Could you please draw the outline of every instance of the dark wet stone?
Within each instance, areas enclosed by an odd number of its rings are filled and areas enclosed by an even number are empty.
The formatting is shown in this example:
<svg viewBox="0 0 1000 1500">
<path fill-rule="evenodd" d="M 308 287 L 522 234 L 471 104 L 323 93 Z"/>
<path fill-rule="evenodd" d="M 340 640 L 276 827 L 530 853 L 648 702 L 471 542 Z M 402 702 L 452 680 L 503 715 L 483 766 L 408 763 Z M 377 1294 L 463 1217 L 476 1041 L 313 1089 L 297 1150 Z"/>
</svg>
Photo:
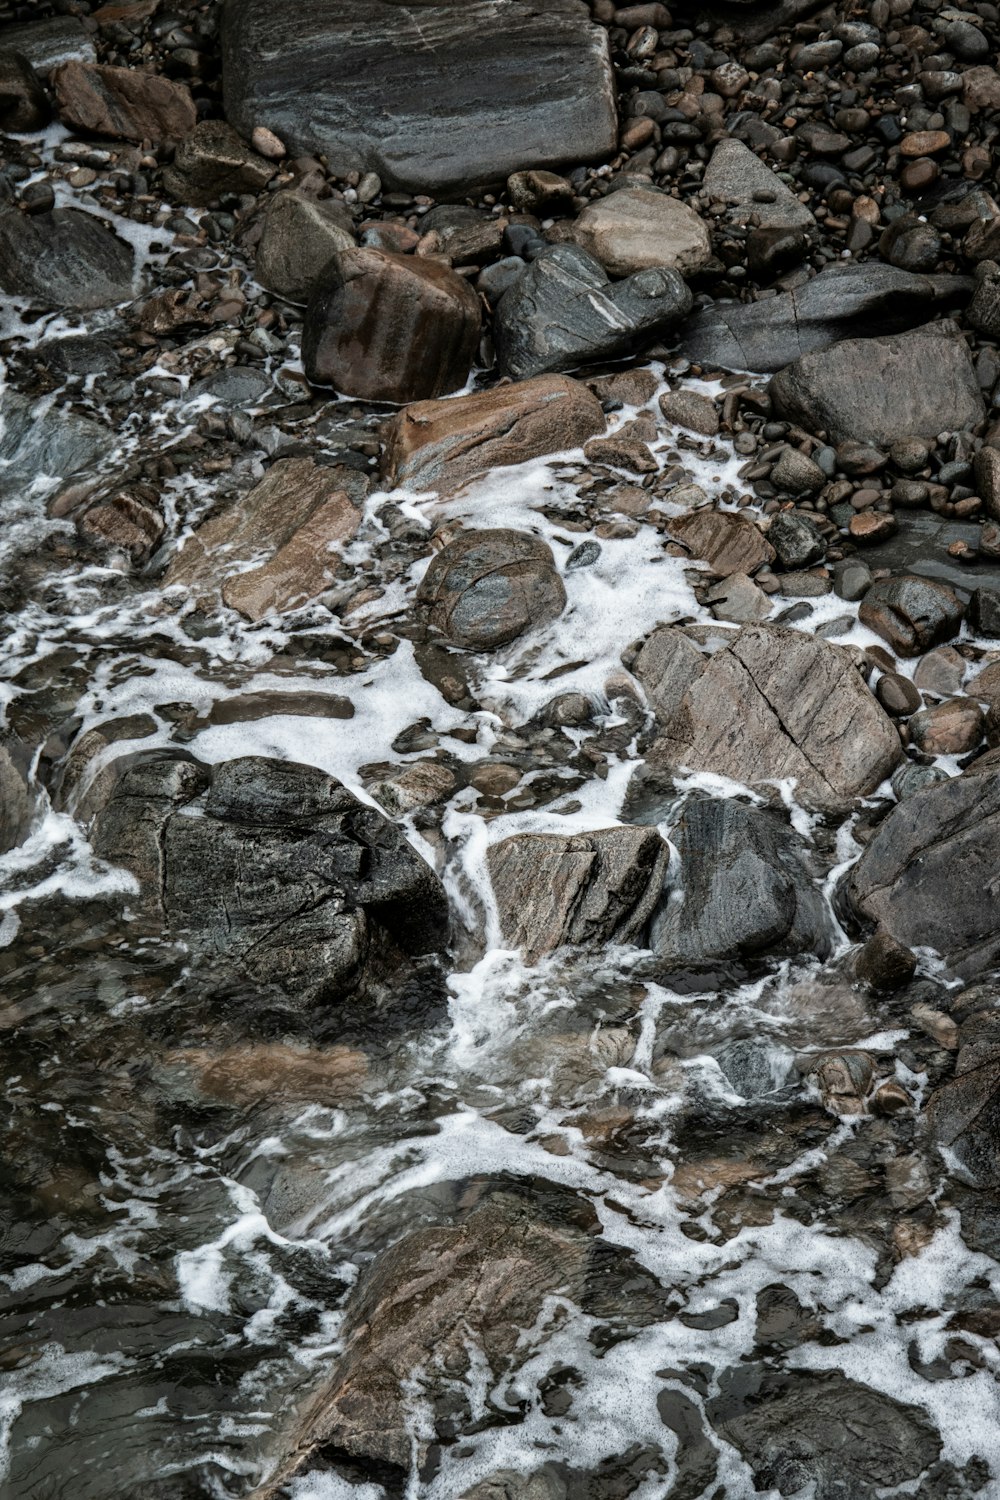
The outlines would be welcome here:
<svg viewBox="0 0 1000 1500">
<path fill-rule="evenodd" d="M 660 908 L 652 920 L 650 942 L 655 951 L 673 960 L 698 962 L 774 951 L 830 953 L 832 934 L 826 908 L 807 864 L 807 853 L 794 833 L 778 816 L 726 799 L 695 798 L 687 803 L 669 832 L 679 856 L 679 868 L 672 872 Z"/>
<path fill-rule="evenodd" d="M 977 425 L 986 413 L 968 346 L 955 323 L 945 320 L 918 330 L 884 338 L 851 339 L 837 344 L 832 350 L 804 355 L 772 378 L 768 389 L 778 412 L 811 432 L 824 432 L 835 442 L 850 439 L 886 446 L 901 435 L 934 436 L 943 431 L 963 430 Z"/>
<path fill-rule="evenodd" d="M 855 968 L 857 977 L 875 990 L 894 990 L 907 984 L 913 977 L 916 967 L 916 956 L 911 949 L 900 943 L 884 930 L 880 928 L 862 947 L 856 959 Z"/>
<path fill-rule="evenodd" d="M 898 656 L 914 657 L 955 636 L 960 629 L 963 613 L 961 601 L 944 584 L 914 575 L 877 580 L 866 593 L 860 605 L 859 616 L 862 622 L 885 639 Z"/>
<path fill-rule="evenodd" d="M 859 915 L 877 923 L 897 941 L 910 948 L 925 946 L 935 949 L 955 971 L 969 978 L 994 965 L 1000 955 L 1000 913 L 993 892 L 997 839 L 1000 832 L 1000 774 L 995 771 L 954 778 L 907 797 L 880 824 L 845 884 L 850 902 Z"/>
<path fill-rule="evenodd" d="M 134 293 L 134 260 L 132 248 L 96 215 L 72 208 L 58 208 L 49 213 L 27 216 L 10 207 L 0 213 L 0 286 L 10 294 L 27 298 L 41 307 L 86 310 L 107 307 L 130 299 Z"/>
<path fill-rule="evenodd" d="M 811 1486 L 814 1500 L 872 1500 L 883 1488 L 917 1478 L 939 1455 L 942 1442 L 920 1407 L 903 1404 L 838 1372 L 782 1371 L 763 1365 L 751 1365 L 722 1375 L 719 1394 L 708 1406 L 709 1416 L 719 1433 L 738 1448 L 752 1468 L 757 1488 L 774 1488 L 788 1497 Z"/>
<path fill-rule="evenodd" d="M 488 182 L 502 182 L 517 169 L 549 167 L 606 157 L 617 144 L 617 123 L 606 30 L 590 23 L 585 10 L 573 0 L 548 0 L 545 6 L 511 6 L 494 0 L 402 6 L 387 0 L 369 0 L 362 12 L 349 0 L 235 0 L 225 12 L 223 71 L 227 117 L 248 139 L 258 123 L 273 129 L 294 155 L 324 153 L 334 174 L 375 170 L 386 186 L 435 194 Z"/>
<path fill-rule="evenodd" d="M 3 46 L 24 56 L 38 75 L 44 78 L 58 65 L 74 60 L 92 63 L 96 61 L 96 53 L 90 35 L 78 17 L 74 15 L 41 18 L 17 25 L 4 26 L 2 34 Z"/>
<path fill-rule="evenodd" d="M 40 79 L 28 59 L 21 53 L 3 46 L 0 50 L 0 129 L 16 133 L 28 131 L 42 127 L 48 122 L 51 113 L 46 93 Z M 0 43 L 5 39 L 0 32 Z"/>
<path fill-rule="evenodd" d="M 826 552 L 825 540 L 815 523 L 802 513 L 789 510 L 780 512 L 776 515 L 767 531 L 768 540 L 774 548 L 783 566 L 791 569 L 807 567 L 823 558 Z"/>
<path fill-rule="evenodd" d="M 873 262 L 831 266 L 794 291 L 750 303 L 720 301 L 696 313 L 683 328 L 683 345 L 689 357 L 729 369 L 773 373 L 803 355 L 830 347 L 848 337 L 890 334 L 925 322 L 937 306 L 959 305 L 967 301 L 972 289 L 971 279 L 957 276 L 923 276 Z"/>
<path fill-rule="evenodd" d="M 577 245 L 556 245 L 534 259 L 525 272 L 502 297 L 495 311 L 494 334 L 500 371 L 518 380 L 548 372 L 569 370 L 595 360 L 613 358 L 635 350 L 679 322 L 691 308 L 692 295 L 678 272 L 669 268 L 644 271 L 612 283 L 598 261 Z"/>
<path fill-rule="evenodd" d="M 473 650 L 490 650 L 513 640 L 530 629 L 556 618 L 565 606 L 566 594 L 548 546 L 528 533 L 505 529 L 465 531 L 435 555 L 420 585 L 417 599 L 427 606 L 430 624 L 453 644 Z"/>
<path fill-rule="evenodd" d="M 897 574 L 911 574 L 946 585 L 963 599 L 976 587 L 1000 588 L 1000 563 L 982 551 L 968 560 L 961 560 L 949 554 L 948 548 L 955 542 L 966 543 L 969 549 L 975 549 L 981 544 L 982 530 L 976 522 L 944 518 L 928 511 L 902 512 L 896 511 L 897 533 L 887 541 L 866 548 L 864 561 L 872 568 L 888 569 Z"/>
<path fill-rule="evenodd" d="M 415 955 L 439 951 L 447 940 L 448 904 L 436 875 L 415 853 L 397 828 L 327 775 L 309 766 L 250 757 L 209 768 L 166 751 L 129 757 L 91 831 L 98 856 L 129 869 L 139 881 L 144 908 L 172 931 L 260 985 L 275 986 L 305 1000 L 335 1000 L 352 993 L 385 951 Z"/>
<path fill-rule="evenodd" d="M 253 152 L 233 129 L 223 121 L 208 119 L 199 122 L 178 144 L 172 164 L 164 173 L 164 185 L 171 197 L 181 203 L 204 206 L 226 193 L 255 194 L 261 192 L 276 172 L 275 163 Z"/>
<path fill-rule="evenodd" d="M 103 425 L 54 406 L 35 403 L 9 388 L 0 397 L 0 417 L 3 425 L 0 431 L 0 493 L 17 491 L 41 475 L 65 478 L 90 468 L 108 451 L 111 434 Z"/>
<path fill-rule="evenodd" d="M 981 587 L 975 590 L 970 599 L 968 613 L 969 625 L 974 634 L 994 638 L 1000 638 L 1000 589 Z"/>
</svg>

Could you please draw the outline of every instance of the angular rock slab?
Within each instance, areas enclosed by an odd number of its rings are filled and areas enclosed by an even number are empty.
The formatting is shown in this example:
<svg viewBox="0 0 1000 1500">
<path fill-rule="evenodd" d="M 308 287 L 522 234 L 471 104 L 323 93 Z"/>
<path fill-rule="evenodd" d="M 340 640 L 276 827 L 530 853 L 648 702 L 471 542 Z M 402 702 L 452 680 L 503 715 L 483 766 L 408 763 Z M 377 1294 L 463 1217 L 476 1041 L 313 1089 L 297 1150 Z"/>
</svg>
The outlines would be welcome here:
<svg viewBox="0 0 1000 1500">
<path fill-rule="evenodd" d="M 82 210 L 58 208 L 48 213 L 28 216 L 13 207 L 0 211 L 0 288 L 12 295 L 26 297 L 46 308 L 86 310 L 108 307 L 130 299 L 134 293 L 134 257 L 132 247 L 98 217 Z"/>
<path fill-rule="evenodd" d="M 730 645 L 706 660 L 705 668 L 683 693 L 676 714 L 650 752 L 649 764 L 716 773 L 747 785 L 793 778 L 799 800 L 824 809 L 845 811 L 856 798 L 872 793 L 897 764 L 903 752 L 898 733 L 843 649 L 784 626 L 759 623 L 745 626 Z"/>
<path fill-rule="evenodd" d="M 61 122 L 72 128 L 108 137 L 140 142 L 147 139 L 155 143 L 178 140 L 192 130 L 197 122 L 197 111 L 188 87 L 160 76 L 132 68 L 92 65 L 72 60 L 54 71 L 51 81 L 58 103 Z"/>
<path fill-rule="evenodd" d="M 476 651 L 491 650 L 512 641 L 530 629 L 557 618 L 566 604 L 566 593 L 548 545 L 534 536 L 510 528 L 465 531 L 442 549 L 432 560 L 418 588 L 417 600 L 427 608 L 430 625 L 455 646 Z"/>
<path fill-rule="evenodd" d="M 447 941 L 448 907 L 441 883 L 393 824 L 360 802 L 335 779 L 310 766 L 249 757 L 208 767 L 167 751 L 129 757 L 92 827 L 91 838 L 97 856 L 129 869 L 138 879 L 143 906 L 177 936 L 184 936 L 198 951 L 216 955 L 253 983 L 276 986 L 306 1000 L 336 1000 L 350 993 L 363 979 L 368 963 L 386 948 L 413 955 L 439 952 Z"/>
<path fill-rule="evenodd" d="M 468 396 L 409 405 L 386 425 L 383 473 L 386 484 L 414 490 L 434 490 L 446 495 L 494 468 L 518 464 L 551 453 L 581 447 L 589 438 L 604 431 L 607 423 L 599 401 L 584 385 L 572 379 L 553 375 L 504 385 Z"/>
<path fill-rule="evenodd" d="M 622 826 L 573 835 L 545 834 L 518 834 L 490 847 L 488 865 L 504 943 L 520 949 L 529 965 L 563 945 L 575 945 L 599 949 L 609 943 L 637 942 L 660 898 L 670 851 L 655 829 Z"/>
<path fill-rule="evenodd" d="M 444 265 L 429 259 L 394 254 L 369 247 L 359 247 L 336 255 L 309 297 L 301 349 L 306 373 L 311 382 L 363 399 L 401 403 L 444 396 L 466 383 L 482 330 L 480 302 L 465 280 Z"/>
<path fill-rule="evenodd" d="M 857 914 L 884 927 L 893 938 L 908 947 L 930 946 L 962 977 L 971 977 L 1000 961 L 1000 884 L 997 855 L 1000 844 L 1000 774 L 994 771 L 951 779 L 920 792 L 897 805 L 877 829 L 847 881 L 846 892 Z"/>
<path fill-rule="evenodd" d="M 501 298 L 495 311 L 494 334 L 500 372 L 515 379 L 527 379 L 547 372 L 570 370 L 592 361 L 624 355 L 678 323 L 690 311 L 693 296 L 679 273 L 671 268 L 644 271 L 612 284 L 599 261 L 579 246 L 562 244 L 540 254 Z"/>
<path fill-rule="evenodd" d="M 728 221 L 744 224 L 751 218 L 763 228 L 807 229 L 815 225 L 814 215 L 796 196 L 785 182 L 740 141 L 728 137 L 719 142 L 704 173 L 703 186 L 711 198 L 724 201 L 732 206 L 726 217 Z"/>
<path fill-rule="evenodd" d="M 483 0 L 403 5 L 395 0 L 309 0 L 232 0 L 225 10 L 223 75 L 227 118 L 248 138 L 258 124 L 275 131 L 294 156 L 324 152 L 335 175 L 374 169 L 387 187 L 440 195 L 505 178 L 517 169 L 551 167 L 609 156 L 617 144 L 617 120 L 606 30 L 592 24 L 581 0 L 548 0 L 542 5 Z"/>
<path fill-rule="evenodd" d="M 688 801 L 668 834 L 680 857 L 677 877 L 651 924 L 650 946 L 670 959 L 695 962 L 744 957 L 770 951 L 830 955 L 833 936 L 832 921 L 806 862 L 806 851 L 792 830 L 773 813 L 728 800 L 697 798 Z"/>
<path fill-rule="evenodd" d="M 987 1010 L 969 1016 L 961 1025 L 955 1076 L 932 1093 L 927 1107 L 926 1119 L 932 1135 L 961 1177 L 979 1190 L 1000 1188 L 1000 1012 Z"/>
<path fill-rule="evenodd" d="M 972 278 L 949 275 L 919 275 L 876 262 L 829 266 L 801 287 L 757 302 L 720 301 L 698 311 L 683 329 L 684 349 L 692 359 L 734 370 L 773 374 L 800 357 L 831 346 L 848 337 L 894 334 L 924 322 L 938 306 L 956 306 L 969 299 Z"/>
<path fill-rule="evenodd" d="M 886 446 L 902 436 L 935 437 L 940 432 L 972 428 L 985 418 L 985 406 L 968 345 L 954 321 L 946 320 L 888 338 L 849 339 L 822 353 L 804 355 L 773 377 L 768 387 L 777 412 L 812 432 L 825 431 L 832 442 L 856 441 Z"/>
</svg>

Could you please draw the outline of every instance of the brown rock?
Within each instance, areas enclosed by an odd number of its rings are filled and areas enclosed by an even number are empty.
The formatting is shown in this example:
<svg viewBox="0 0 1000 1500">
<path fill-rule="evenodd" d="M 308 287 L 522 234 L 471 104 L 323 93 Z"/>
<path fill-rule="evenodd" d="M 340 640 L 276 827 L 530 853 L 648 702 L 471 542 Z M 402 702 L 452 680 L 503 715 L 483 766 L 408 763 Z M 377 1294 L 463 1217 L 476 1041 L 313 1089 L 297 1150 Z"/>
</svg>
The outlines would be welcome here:
<svg viewBox="0 0 1000 1500">
<path fill-rule="evenodd" d="M 260 483 L 194 532 L 167 570 L 163 586 L 188 585 L 206 594 L 225 581 L 231 605 L 256 618 L 269 608 L 289 608 L 311 596 L 306 591 L 312 584 L 319 593 L 326 585 L 327 569 L 336 559 L 328 545 L 345 540 L 357 527 L 361 516 L 344 494 L 344 473 L 301 457 L 276 460 Z M 234 566 L 264 556 L 270 563 L 249 573 L 234 574 Z M 297 581 L 294 565 L 304 570 Z M 304 529 L 299 545 L 295 545 L 299 529 Z"/>
<path fill-rule="evenodd" d="M 624 405 L 640 407 L 648 404 L 656 393 L 659 383 L 653 371 L 642 369 L 634 369 L 588 379 L 585 384 L 602 401 L 620 402 Z"/>
<path fill-rule="evenodd" d="M 499 467 L 517 464 L 551 453 L 579 447 L 593 435 L 604 432 L 605 420 L 598 400 L 580 383 L 565 376 L 547 375 L 526 381 L 497 386 L 490 390 L 454 399 L 422 402 L 408 406 L 387 424 L 383 472 L 387 486 L 452 493 L 478 476 Z"/>
<path fill-rule="evenodd" d="M 905 135 L 899 145 L 900 154 L 908 158 L 914 158 L 932 155 L 951 147 L 951 138 L 947 130 L 933 131 L 932 130 L 911 132 Z"/>
<path fill-rule="evenodd" d="M 859 620 L 887 641 L 898 656 L 911 657 L 919 655 L 934 645 L 957 634 L 962 621 L 962 607 L 956 595 L 943 584 L 914 575 L 904 575 L 876 581 L 867 591 L 859 609 Z"/>
<path fill-rule="evenodd" d="M 429 624 L 457 646 L 482 652 L 508 643 L 532 628 L 556 618 L 565 606 L 566 594 L 548 545 L 528 533 L 504 528 L 466 531 L 445 546 L 432 560 L 418 589 L 417 600 L 427 607 Z"/>
<path fill-rule="evenodd" d="M 521 949 L 529 965 L 564 944 L 603 948 L 606 944 L 636 941 L 658 902 L 669 859 L 669 849 L 654 828 L 618 827 L 577 835 L 521 834 L 490 847 L 488 862 L 504 943 Z"/>
<path fill-rule="evenodd" d="M 713 436 L 718 433 L 720 425 L 719 413 L 711 398 L 696 392 L 682 390 L 667 393 L 660 397 L 659 405 L 663 416 L 669 422 L 706 436 Z"/>
<path fill-rule="evenodd" d="M 916 957 L 912 950 L 899 942 L 883 929 L 879 928 L 860 950 L 855 961 L 855 971 L 858 978 L 875 990 L 892 990 L 904 986 L 912 979 L 916 969 Z"/>
<path fill-rule="evenodd" d="M 584 455 L 588 462 L 596 464 L 606 464 L 635 473 L 655 473 L 658 468 L 657 462 L 646 443 L 618 432 L 606 437 L 592 439 L 585 444 Z"/>
<path fill-rule="evenodd" d="M 884 708 L 895 717 L 903 717 L 915 713 L 921 706 L 921 696 L 913 682 L 900 674 L 887 671 L 879 680 L 876 686 L 876 696 Z"/>
<path fill-rule="evenodd" d="M 815 806 L 844 810 L 856 797 L 870 794 L 892 770 L 903 754 L 897 730 L 871 694 L 847 651 L 784 626 L 760 623 L 744 626 L 731 645 L 713 655 L 687 689 L 664 734 L 649 754 L 652 764 L 712 772 L 749 784 L 794 778 L 797 798 Z"/>
<path fill-rule="evenodd" d="M 133 563 L 140 564 L 147 560 L 164 535 L 166 523 L 150 497 L 138 491 L 121 490 L 89 507 L 77 520 L 77 529 L 82 538 L 103 548 L 126 553 Z"/>
<path fill-rule="evenodd" d="M 765 563 L 771 563 L 776 556 L 774 549 L 751 519 L 743 514 L 703 509 L 681 517 L 670 519 L 669 534 L 685 546 L 693 556 L 705 561 L 714 573 L 723 577 L 737 572 L 750 575 Z"/>
<path fill-rule="evenodd" d="M 871 545 L 889 539 L 898 529 L 898 524 L 891 513 L 865 510 L 853 515 L 848 525 L 848 531 L 853 540 L 860 545 Z"/>
<path fill-rule="evenodd" d="M 670 266 L 686 276 L 699 272 L 711 258 L 711 243 L 707 227 L 696 212 L 680 200 L 639 182 L 591 202 L 581 213 L 573 227 L 573 239 L 597 259 L 612 277 L 626 277 L 640 271 Z"/>
<path fill-rule="evenodd" d="M 982 65 L 969 68 L 962 74 L 963 96 L 965 106 L 974 112 L 984 109 L 991 110 L 1000 109 L 1000 75 L 992 67 Z"/>
<path fill-rule="evenodd" d="M 205 120 L 198 123 L 179 143 L 172 166 L 164 171 L 164 185 L 171 197 L 180 202 L 201 206 L 209 204 L 225 193 L 258 194 L 274 176 L 275 164 L 251 151 L 236 132 L 222 120 Z"/>
<path fill-rule="evenodd" d="M 961 691 L 968 663 L 953 646 L 941 646 L 925 655 L 914 670 L 913 684 L 922 692 L 941 698 L 957 696 Z"/>
<path fill-rule="evenodd" d="M 168 1068 L 182 1067 L 190 1075 L 197 1091 L 205 1097 L 242 1108 L 302 1101 L 330 1105 L 359 1096 L 367 1081 L 368 1062 L 364 1053 L 337 1044 L 325 1050 L 300 1048 L 276 1042 L 248 1043 L 221 1051 L 190 1049 L 167 1053 L 163 1063 Z"/>
<path fill-rule="evenodd" d="M 364 399 L 404 403 L 443 396 L 465 384 L 479 343 L 481 317 L 479 300 L 465 281 L 445 266 L 430 259 L 401 256 L 362 246 L 336 256 L 309 300 L 304 327 L 303 360 L 309 381 Z"/>
<path fill-rule="evenodd" d="M 71 60 L 54 71 L 51 81 L 55 92 L 61 121 L 70 127 L 97 135 L 139 142 L 146 140 L 156 143 L 179 140 L 196 127 L 197 113 L 189 88 L 185 85 L 139 69 L 97 65 Z"/>
<path fill-rule="evenodd" d="M 980 705 L 972 698 L 958 697 L 938 704 L 914 714 L 909 723 L 912 740 L 925 754 L 934 755 L 964 754 L 976 748 L 984 734 L 984 716 Z"/>
<path fill-rule="evenodd" d="M 988 516 L 995 520 L 1000 520 L 1000 450 L 985 444 L 976 455 L 974 463 L 974 472 L 977 492 Z"/>
</svg>

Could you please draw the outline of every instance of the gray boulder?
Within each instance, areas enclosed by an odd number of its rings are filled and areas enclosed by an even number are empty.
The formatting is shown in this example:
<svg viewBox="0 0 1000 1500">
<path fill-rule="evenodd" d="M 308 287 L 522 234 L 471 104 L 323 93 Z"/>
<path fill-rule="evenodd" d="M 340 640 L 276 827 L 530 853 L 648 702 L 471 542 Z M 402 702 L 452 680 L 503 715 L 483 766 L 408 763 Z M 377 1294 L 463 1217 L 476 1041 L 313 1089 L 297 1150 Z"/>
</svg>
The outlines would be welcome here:
<svg viewBox="0 0 1000 1500">
<path fill-rule="evenodd" d="M 654 828 L 615 827 L 576 835 L 540 834 L 516 835 L 490 847 L 488 865 L 504 943 L 521 949 L 529 963 L 565 944 L 600 948 L 610 943 L 637 942 L 658 902 L 670 852 Z"/>
<path fill-rule="evenodd" d="M 670 839 L 679 854 L 679 866 L 652 924 L 650 946 L 663 956 L 681 961 L 741 958 L 764 952 L 813 953 L 826 958 L 832 949 L 832 924 L 826 905 L 807 865 L 805 852 L 795 834 L 775 813 L 751 808 L 730 799 L 695 798 L 686 802 L 677 821 L 670 828 Z"/>
<path fill-rule="evenodd" d="M 58 208 L 43 214 L 29 216 L 12 207 L 0 211 L 0 287 L 9 294 L 29 298 L 42 307 L 87 310 L 108 307 L 130 299 L 134 293 L 134 257 L 132 247 L 96 215 L 76 209 Z"/>
<path fill-rule="evenodd" d="M 613 284 L 598 261 L 580 246 L 560 244 L 540 254 L 501 298 L 495 312 L 494 335 L 500 372 L 519 380 L 545 373 L 569 370 L 589 362 L 625 355 L 678 323 L 689 312 L 693 297 L 679 273 L 671 267 L 642 271 Z"/>
<path fill-rule="evenodd" d="M 973 284 L 970 278 L 947 275 L 918 275 L 874 262 L 830 266 L 800 288 L 750 303 L 720 301 L 696 312 L 683 329 L 684 349 L 692 359 L 730 369 L 772 374 L 805 354 L 825 349 L 846 338 L 879 336 L 909 329 L 926 321 L 936 307 L 959 305 L 968 299 Z"/>
<path fill-rule="evenodd" d="M 35 402 L 9 388 L 0 398 L 0 495 L 15 495 L 38 477 L 65 478 L 91 467 L 108 451 L 112 433 L 103 425 L 43 401 Z"/>
<path fill-rule="evenodd" d="M 304 303 L 332 257 L 341 251 L 353 248 L 355 242 L 351 217 L 346 207 L 333 201 L 316 200 L 291 190 L 277 192 L 268 200 L 263 213 L 261 232 L 256 251 L 255 270 L 257 279 L 264 287 L 293 302 Z"/>
<path fill-rule="evenodd" d="M 202 953 L 217 956 L 256 985 L 273 986 L 304 1000 L 336 1000 L 353 992 L 382 954 L 419 955 L 441 951 L 448 937 L 448 904 L 439 880 L 391 822 L 361 803 L 337 781 L 313 767 L 252 757 L 208 767 L 174 753 L 152 751 L 128 758 L 94 821 L 90 837 L 97 856 L 129 869 L 139 882 L 142 905 L 151 917 Z"/>
<path fill-rule="evenodd" d="M 21 24 L 4 26 L 2 36 L 3 48 L 20 53 L 40 76 L 45 77 L 57 67 L 69 61 L 76 60 L 93 64 L 96 60 L 96 53 L 92 39 L 79 18 L 74 15 L 61 15 L 31 20 Z"/>
<path fill-rule="evenodd" d="M 730 205 L 725 217 L 728 222 L 745 224 L 752 218 L 762 228 L 807 229 L 815 224 L 814 216 L 806 205 L 802 204 L 785 182 L 739 140 L 727 138 L 717 144 L 704 174 L 703 187 L 711 199 Z"/>
<path fill-rule="evenodd" d="M 891 337 L 846 340 L 827 352 L 804 355 L 773 377 L 768 388 L 778 414 L 813 432 L 825 431 L 831 442 L 852 440 L 886 446 L 901 436 L 935 437 L 939 432 L 968 429 L 983 421 L 986 410 L 968 345 L 955 322 L 947 320 Z"/>
<path fill-rule="evenodd" d="M 454 645 L 476 651 L 495 649 L 517 638 L 528 630 L 556 618 L 565 606 L 566 592 L 547 544 L 525 532 L 501 528 L 463 532 L 434 556 L 418 589 L 418 601 L 426 607 L 430 625 Z"/>
<path fill-rule="evenodd" d="M 931 947 L 959 974 L 970 978 L 1000 961 L 1000 909 L 996 897 L 997 840 L 1000 835 L 1000 773 L 995 771 L 955 778 L 920 791 L 898 804 L 879 826 L 847 880 L 846 897 L 859 916 L 884 928 L 894 939 L 908 947 Z"/>
<path fill-rule="evenodd" d="M 898 731 L 878 703 L 844 649 L 784 626 L 757 623 L 744 626 L 729 646 L 704 659 L 704 668 L 685 690 L 649 754 L 650 767 L 707 771 L 750 785 L 792 779 L 800 802 L 834 810 L 846 810 L 856 797 L 870 794 L 890 774 L 903 754 Z"/>
<path fill-rule="evenodd" d="M 487 182 L 502 182 L 516 169 L 551 167 L 609 156 L 617 144 L 617 120 L 606 30 L 592 24 L 580 0 L 548 0 L 544 6 L 480 0 L 402 5 L 393 0 L 370 0 L 361 8 L 350 0 L 231 0 L 225 10 L 223 74 L 227 117 L 247 139 L 258 124 L 274 130 L 295 156 L 323 152 L 334 174 L 374 170 L 386 186 L 440 195 Z"/>
</svg>

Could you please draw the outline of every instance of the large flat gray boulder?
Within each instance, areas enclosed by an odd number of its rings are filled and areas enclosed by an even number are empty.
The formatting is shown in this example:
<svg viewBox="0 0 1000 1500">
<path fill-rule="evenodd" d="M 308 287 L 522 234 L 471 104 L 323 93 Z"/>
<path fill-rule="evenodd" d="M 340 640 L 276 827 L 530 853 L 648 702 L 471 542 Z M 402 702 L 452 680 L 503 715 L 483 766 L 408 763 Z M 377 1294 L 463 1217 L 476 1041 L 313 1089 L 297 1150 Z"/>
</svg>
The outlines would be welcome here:
<svg viewBox="0 0 1000 1500">
<path fill-rule="evenodd" d="M 983 420 L 986 410 L 968 345 L 956 323 L 946 320 L 891 337 L 846 340 L 827 352 L 804 355 L 773 377 L 768 388 L 778 414 L 813 432 L 825 431 L 831 442 L 856 441 L 884 446 L 903 436 L 934 437 L 941 432 L 970 429 Z"/>
<path fill-rule="evenodd" d="M 617 141 L 617 121 L 606 31 L 592 24 L 583 0 L 547 0 L 543 6 L 498 0 L 449 0 L 403 4 L 396 0 L 309 0 L 229 0 L 224 24 L 224 83 L 227 118 L 248 138 L 257 124 L 273 129 L 294 154 L 324 152 L 334 173 L 375 170 L 388 187 L 440 194 L 506 178 L 514 170 L 592 160 L 612 153 Z"/>
</svg>

